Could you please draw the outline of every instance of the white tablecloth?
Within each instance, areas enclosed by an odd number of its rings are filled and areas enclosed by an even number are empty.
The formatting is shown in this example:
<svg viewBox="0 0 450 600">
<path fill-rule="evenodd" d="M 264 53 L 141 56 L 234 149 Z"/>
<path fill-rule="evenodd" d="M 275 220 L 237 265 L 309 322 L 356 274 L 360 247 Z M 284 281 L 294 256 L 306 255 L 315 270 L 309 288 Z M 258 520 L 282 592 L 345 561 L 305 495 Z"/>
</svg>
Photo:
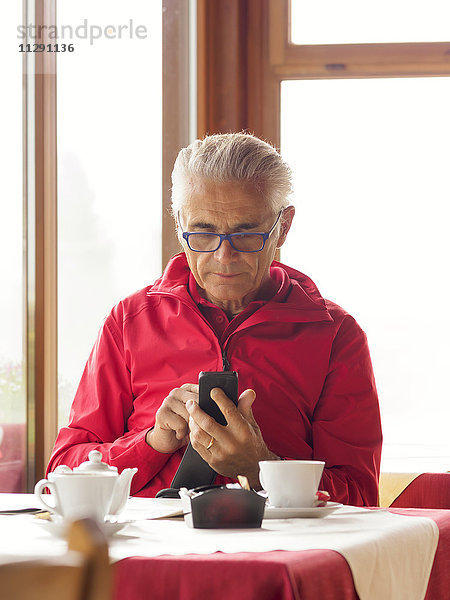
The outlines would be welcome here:
<svg viewBox="0 0 450 600">
<path fill-rule="evenodd" d="M 274 550 L 286 550 L 329 549 L 337 551 L 343 555 L 351 568 L 357 592 L 361 600 L 420 600 L 424 598 L 439 536 L 436 524 L 429 518 L 394 515 L 385 510 L 371 510 L 352 507 L 344 507 L 322 519 L 306 519 L 264 520 L 261 529 L 234 530 L 204 530 L 188 528 L 182 520 L 140 520 L 145 516 L 158 516 L 177 507 L 177 502 L 136 498 L 131 500 L 123 518 L 139 518 L 110 539 L 110 557 L 114 561 L 133 556 L 144 556 L 196 554 L 207 554 L 215 552 L 262 552 Z M 33 522 L 34 517 L 26 516 L 0 517 L 0 560 L 18 556 L 58 555 L 65 551 L 65 541 L 54 538 L 46 527 Z M 2 505 L 0 494 L 0 510 Z"/>
</svg>

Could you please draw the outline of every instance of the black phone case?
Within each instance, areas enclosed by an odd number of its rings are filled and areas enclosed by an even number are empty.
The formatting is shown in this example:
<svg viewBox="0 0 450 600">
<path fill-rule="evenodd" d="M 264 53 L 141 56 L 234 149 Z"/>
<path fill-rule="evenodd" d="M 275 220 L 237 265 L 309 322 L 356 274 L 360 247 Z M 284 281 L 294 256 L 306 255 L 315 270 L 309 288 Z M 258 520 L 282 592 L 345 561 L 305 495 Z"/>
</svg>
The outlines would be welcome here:
<svg viewBox="0 0 450 600">
<path fill-rule="evenodd" d="M 210 395 L 211 390 L 216 387 L 221 388 L 228 397 L 237 405 L 238 387 L 238 377 L 236 371 L 206 372 L 201 371 L 199 375 L 199 406 L 209 415 L 213 417 L 216 421 L 222 425 L 227 425 L 226 419 Z"/>
<path fill-rule="evenodd" d="M 219 423 L 223 425 L 227 424 L 225 418 L 215 402 L 210 398 L 210 391 L 216 387 L 221 388 L 230 399 L 237 405 L 238 393 L 238 377 L 237 372 L 231 371 L 221 371 L 219 372 L 201 372 L 199 375 L 199 406 Z M 171 488 L 179 489 L 183 487 L 190 489 L 200 486 L 212 484 L 217 474 L 189 443 L 171 484 Z"/>
</svg>

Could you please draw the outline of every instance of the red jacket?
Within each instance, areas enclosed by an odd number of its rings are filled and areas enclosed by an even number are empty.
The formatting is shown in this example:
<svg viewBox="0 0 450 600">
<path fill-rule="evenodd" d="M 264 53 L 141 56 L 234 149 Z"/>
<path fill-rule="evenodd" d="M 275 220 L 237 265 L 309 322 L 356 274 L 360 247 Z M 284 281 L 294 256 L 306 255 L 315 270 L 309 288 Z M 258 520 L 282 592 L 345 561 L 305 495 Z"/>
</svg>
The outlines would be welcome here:
<svg viewBox="0 0 450 600">
<path fill-rule="evenodd" d="M 187 382 L 197 382 L 199 371 L 222 371 L 222 348 L 233 368 L 239 373 L 239 394 L 248 387 L 257 391 L 253 411 L 269 450 L 284 458 L 325 460 L 326 465 L 321 486 L 329 492 L 333 500 L 356 505 L 376 505 L 382 436 L 377 396 L 366 337 L 353 318 L 337 305 L 323 299 L 312 281 L 303 274 L 274 261 L 270 274 L 281 282 L 284 293 L 262 303 L 248 318 L 232 320 L 221 345 L 213 329 L 188 291 L 189 269 L 183 253 L 171 260 L 161 278 L 153 285 L 121 301 L 106 319 L 85 368 L 71 411 L 69 425 L 60 430 L 48 467 L 51 471 L 59 464 L 75 466 L 87 459 L 89 450 L 100 449 L 105 461 L 121 469 L 135 466 L 139 469 L 133 480 L 132 495 L 153 496 L 158 490 L 169 486 L 183 453 L 161 454 L 145 444 L 145 434 L 154 425 L 155 413 L 170 390 Z"/>
</svg>

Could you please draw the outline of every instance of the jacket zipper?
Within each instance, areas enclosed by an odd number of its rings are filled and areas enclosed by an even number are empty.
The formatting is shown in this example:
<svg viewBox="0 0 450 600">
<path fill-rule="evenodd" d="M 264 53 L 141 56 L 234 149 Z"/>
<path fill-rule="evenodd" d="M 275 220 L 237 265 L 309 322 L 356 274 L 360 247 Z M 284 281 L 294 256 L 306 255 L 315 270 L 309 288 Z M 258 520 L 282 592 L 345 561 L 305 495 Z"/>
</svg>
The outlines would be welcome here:
<svg viewBox="0 0 450 600">
<path fill-rule="evenodd" d="M 226 354 L 226 352 L 224 348 L 222 348 L 222 357 L 223 371 L 231 371 L 231 365 Z"/>
</svg>

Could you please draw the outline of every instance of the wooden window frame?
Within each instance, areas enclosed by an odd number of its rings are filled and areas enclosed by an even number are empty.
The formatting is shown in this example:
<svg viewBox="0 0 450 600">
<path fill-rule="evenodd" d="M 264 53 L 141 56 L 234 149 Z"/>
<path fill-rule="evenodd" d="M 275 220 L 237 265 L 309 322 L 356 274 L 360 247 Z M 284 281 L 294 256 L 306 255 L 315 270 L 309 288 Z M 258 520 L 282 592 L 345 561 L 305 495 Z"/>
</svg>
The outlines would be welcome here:
<svg viewBox="0 0 450 600">
<path fill-rule="evenodd" d="M 175 234 L 174 222 L 171 212 L 171 175 L 174 163 L 179 149 L 189 144 L 189 111 L 189 54 L 187 50 L 189 45 L 189 12 L 190 8 L 188 0 L 163 0 L 163 104 L 162 127 L 163 133 L 162 182 L 162 270 L 173 255 L 181 251 L 181 247 Z"/>
<path fill-rule="evenodd" d="M 56 53 L 43 52 L 33 54 L 28 64 L 24 57 L 24 222 L 25 240 L 24 263 L 25 294 L 24 309 L 24 355 L 26 367 L 27 439 L 27 489 L 31 492 L 37 479 L 43 476 L 57 430 L 57 214 L 56 129 Z M 25 25 L 29 24 L 30 11 L 37 31 L 42 35 L 33 39 L 26 39 L 27 43 L 53 43 L 48 37 L 49 29 L 42 26 L 56 25 L 56 0 L 32 0 L 24 2 L 24 17 Z M 29 114 L 33 114 L 34 118 L 28 121 Z"/>
<path fill-rule="evenodd" d="M 450 76 L 450 42 L 409 43 L 303 45 L 293 44 L 290 39 L 290 0 L 198 0 L 199 21 L 198 54 L 199 73 L 198 90 L 198 109 L 199 137 L 209 133 L 245 130 L 250 131 L 280 147 L 280 85 L 283 80 L 302 79 L 323 79 Z"/>
<path fill-rule="evenodd" d="M 27 431 L 26 489 L 31 492 L 36 481 L 43 477 L 57 433 L 58 395 L 57 333 L 58 307 L 57 262 L 57 86 L 56 53 L 41 52 L 23 60 L 23 103 L 24 125 L 23 151 L 24 191 L 24 357 L 26 377 Z M 188 17 L 190 4 L 184 0 L 162 0 L 163 16 L 163 154 L 162 243 L 163 267 L 173 254 L 180 250 L 175 234 L 170 209 L 170 174 L 178 150 L 189 142 L 189 91 L 187 53 L 189 30 Z M 40 39 L 26 39 L 27 43 L 53 43 L 47 38 L 50 26 L 56 26 L 57 0 L 23 0 L 24 25 L 33 22 L 37 27 L 42 26 Z"/>
<path fill-rule="evenodd" d="M 436 43 L 422 43 L 299 45 L 292 43 L 290 37 L 290 0 L 198 0 L 198 43 L 197 47 L 198 67 L 198 137 L 218 132 L 248 131 L 280 148 L 280 112 L 281 84 L 282 80 L 446 76 L 450 76 L 450 42 Z"/>
<path fill-rule="evenodd" d="M 208 133 L 247 130 L 280 147 L 280 83 L 287 79 L 312 79 L 450 76 L 450 42 L 435 43 L 326 45 L 293 45 L 290 40 L 290 1 L 284 0 L 197 0 L 197 135 L 201 137 Z M 56 80 L 55 53 L 36 53 L 34 77 L 24 74 L 24 115 L 28 113 L 33 100 L 35 119 L 32 132 L 25 119 L 24 138 L 24 174 L 33 172 L 33 178 L 24 178 L 24 194 L 26 243 L 24 264 L 26 296 L 24 305 L 27 403 L 28 490 L 43 475 L 57 432 L 57 225 Z M 189 87 L 187 71 L 188 3 L 184 0 L 163 0 L 163 193 L 162 242 L 163 266 L 179 248 L 170 214 L 170 173 L 178 150 L 189 142 Z M 24 0 L 24 8 L 33 3 L 37 25 L 56 25 L 56 0 Z"/>
</svg>

